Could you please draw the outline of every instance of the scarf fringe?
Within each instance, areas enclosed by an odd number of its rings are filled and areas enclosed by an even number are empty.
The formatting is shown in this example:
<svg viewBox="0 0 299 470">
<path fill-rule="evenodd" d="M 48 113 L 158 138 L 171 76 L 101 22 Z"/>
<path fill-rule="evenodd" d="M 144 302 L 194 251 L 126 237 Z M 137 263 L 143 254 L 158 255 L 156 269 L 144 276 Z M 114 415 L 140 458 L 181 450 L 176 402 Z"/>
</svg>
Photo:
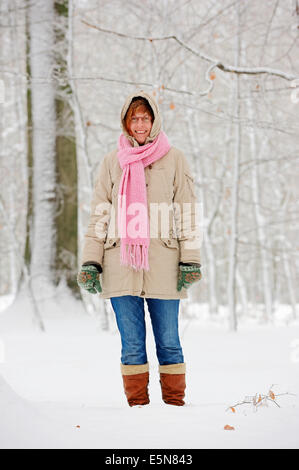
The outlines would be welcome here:
<svg viewBox="0 0 299 470">
<path fill-rule="evenodd" d="M 129 266 L 138 271 L 143 269 L 149 272 L 148 251 L 148 246 L 143 245 L 129 244 L 121 244 L 120 264 L 124 266 Z"/>
</svg>

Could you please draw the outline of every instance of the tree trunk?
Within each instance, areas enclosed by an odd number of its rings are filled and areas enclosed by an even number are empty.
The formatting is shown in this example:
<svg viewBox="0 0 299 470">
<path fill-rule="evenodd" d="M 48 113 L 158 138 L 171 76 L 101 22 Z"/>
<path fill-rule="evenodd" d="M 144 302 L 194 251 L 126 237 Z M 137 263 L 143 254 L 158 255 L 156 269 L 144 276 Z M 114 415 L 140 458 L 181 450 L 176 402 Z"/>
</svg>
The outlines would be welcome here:
<svg viewBox="0 0 299 470">
<path fill-rule="evenodd" d="M 1 202 L 0 213 L 0 228 L 1 232 L 0 255 L 1 282 L 0 295 L 6 293 L 15 296 L 19 287 L 24 261 L 23 257 L 25 252 L 28 190 L 27 145 L 27 83 L 25 78 L 26 66 L 26 35 L 22 9 L 24 8 L 25 0 L 3 0 L 0 5 L 0 61 L 2 65 L 1 76 L 5 85 L 4 103 L 0 105 L 1 109 L 0 126 L 1 169 L 0 180 L 0 198 Z M 18 254 L 14 249 L 11 242 L 11 229 L 18 243 Z M 8 217 L 3 217 L 5 212 Z"/>
<path fill-rule="evenodd" d="M 265 306 L 264 316 L 264 320 L 267 321 L 271 320 L 273 304 L 270 272 L 271 268 L 271 265 L 269 257 L 269 251 L 271 247 L 267 244 L 266 221 L 260 206 L 260 185 L 259 166 L 257 161 L 253 166 L 251 174 L 252 174 L 252 199 L 254 207 L 255 221 L 257 228 L 258 243 L 260 248 L 261 258 L 261 265 L 263 284 L 263 294 Z M 262 144 L 261 149 L 257 150 L 256 135 L 256 130 L 254 126 L 248 130 L 250 141 L 251 155 L 253 160 L 258 160 L 263 154 L 263 150 L 266 143 L 265 138 Z M 254 123 L 254 114 L 251 99 L 249 99 L 248 102 L 249 117 Z"/>
<path fill-rule="evenodd" d="M 230 329 L 236 331 L 237 327 L 236 298 L 236 280 L 237 258 L 238 225 L 239 195 L 239 170 L 241 150 L 241 126 L 239 118 L 240 118 L 240 78 L 238 74 L 236 74 L 235 81 L 235 102 L 236 106 L 235 111 L 235 116 L 237 120 L 236 127 L 235 147 L 232 189 L 231 227 L 229 254 L 228 292 L 229 321 L 230 325 Z M 239 66 L 240 60 L 240 36 L 241 32 L 240 27 L 240 5 L 238 4 L 236 8 L 238 25 L 236 36 L 236 47 L 235 66 Z"/>
<path fill-rule="evenodd" d="M 54 31 L 54 0 L 37 0 L 30 2 L 29 15 L 30 49 L 31 89 L 32 124 L 33 188 L 33 225 L 30 244 L 31 253 L 30 272 L 33 291 L 37 300 L 53 295 L 54 281 L 54 270 L 56 251 L 55 216 L 56 204 L 55 198 L 56 194 L 56 177 L 55 150 L 56 128 L 55 97 L 55 87 L 51 77 L 54 67 L 54 44 L 55 40 Z"/>
<path fill-rule="evenodd" d="M 78 225 L 78 269 L 82 268 L 80 264 L 85 229 L 86 231 L 89 215 L 89 210 L 90 204 L 85 201 L 90 202 L 93 190 L 94 180 L 93 168 L 89 157 L 86 128 L 82 107 L 80 102 L 78 88 L 75 80 L 70 79 L 69 82 L 72 92 L 70 100 L 70 105 L 74 115 L 75 129 L 78 177 L 78 217 L 77 221 Z M 81 295 L 87 312 L 95 317 L 102 330 L 107 330 L 109 327 L 107 307 L 103 299 L 98 296 L 91 295 L 82 289 Z M 68 76 L 71 77 L 76 74 L 76 67 L 74 61 L 74 29 L 75 3 L 73 0 L 69 0 L 68 7 L 68 45 L 67 64 Z"/>
</svg>

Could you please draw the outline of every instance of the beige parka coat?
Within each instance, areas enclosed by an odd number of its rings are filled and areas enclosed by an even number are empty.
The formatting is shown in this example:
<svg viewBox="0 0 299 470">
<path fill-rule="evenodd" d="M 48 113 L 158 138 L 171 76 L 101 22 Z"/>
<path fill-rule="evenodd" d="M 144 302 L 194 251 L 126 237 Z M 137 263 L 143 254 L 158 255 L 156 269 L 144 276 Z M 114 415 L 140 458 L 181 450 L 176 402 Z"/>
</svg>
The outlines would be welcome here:
<svg viewBox="0 0 299 470">
<path fill-rule="evenodd" d="M 199 225 L 199 213 L 200 205 L 197 201 L 194 186 L 194 182 L 186 157 L 178 148 L 171 147 L 167 154 L 145 168 L 145 176 L 150 227 L 150 242 L 148 256 L 150 270 L 137 271 L 130 267 L 120 265 L 120 239 L 118 235 L 117 218 L 118 191 L 122 173 L 117 156 L 117 149 L 105 155 L 100 164 L 97 175 L 91 205 L 91 212 L 88 227 L 85 235 L 81 263 L 96 262 L 102 266 L 101 280 L 102 290 L 99 297 L 106 298 L 127 295 L 139 296 L 144 298 L 181 299 L 187 298 L 187 291 L 184 287 L 179 293 L 177 289 L 177 283 L 180 261 L 200 263 L 200 247 L 201 237 Z M 157 103 L 151 95 L 143 91 L 138 91 L 127 98 L 121 112 L 121 123 L 122 131 L 134 147 L 139 143 L 128 133 L 123 121 L 133 97 L 141 96 L 148 100 L 155 117 L 150 134 L 145 143 L 154 140 L 161 130 L 161 118 Z"/>
</svg>

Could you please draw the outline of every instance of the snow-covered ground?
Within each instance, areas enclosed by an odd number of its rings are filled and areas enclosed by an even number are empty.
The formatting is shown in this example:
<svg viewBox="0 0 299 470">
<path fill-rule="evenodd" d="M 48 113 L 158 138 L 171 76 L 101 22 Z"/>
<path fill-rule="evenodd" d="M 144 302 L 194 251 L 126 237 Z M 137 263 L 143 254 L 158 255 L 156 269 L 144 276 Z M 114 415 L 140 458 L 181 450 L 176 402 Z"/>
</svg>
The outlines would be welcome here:
<svg viewBox="0 0 299 470">
<path fill-rule="evenodd" d="M 186 407 L 176 407 L 164 404 L 161 400 L 157 363 L 150 324 L 148 330 L 148 353 L 150 365 L 150 405 L 141 408 L 128 406 L 124 396 L 119 364 L 120 340 L 115 327 L 109 332 L 100 332 L 96 319 L 85 314 L 79 301 L 67 296 L 59 296 L 42 309 L 47 332 L 42 333 L 33 325 L 29 302 L 22 294 L 14 304 L 6 307 L 0 314 L 0 448 L 52 448 L 149 449 L 252 448 L 299 448 L 299 324 L 291 321 L 288 326 L 258 325 L 254 322 L 241 325 L 237 333 L 228 332 L 222 321 L 208 322 L 199 312 L 197 320 L 181 321 L 181 336 L 187 367 Z M 256 393 L 266 394 L 273 383 L 273 393 L 289 393 L 276 398 L 280 408 L 273 403 L 255 409 L 250 405 L 236 406 L 236 414 L 226 408 Z M 235 427 L 233 431 L 223 430 L 226 424 Z"/>
</svg>

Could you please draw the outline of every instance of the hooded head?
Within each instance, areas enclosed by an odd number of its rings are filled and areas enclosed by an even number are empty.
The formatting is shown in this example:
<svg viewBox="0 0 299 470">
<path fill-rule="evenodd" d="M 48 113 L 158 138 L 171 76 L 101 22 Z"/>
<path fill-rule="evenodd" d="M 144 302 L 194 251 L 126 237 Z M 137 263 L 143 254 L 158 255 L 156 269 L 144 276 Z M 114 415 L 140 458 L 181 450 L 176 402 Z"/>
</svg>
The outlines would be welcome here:
<svg viewBox="0 0 299 470">
<path fill-rule="evenodd" d="M 127 113 L 129 109 L 132 102 L 136 98 L 140 97 L 146 100 L 152 112 L 150 113 L 152 117 L 152 126 L 149 134 L 146 138 L 144 144 L 151 142 L 157 137 L 161 130 L 162 126 L 161 117 L 157 102 L 155 100 L 151 95 L 141 90 L 136 92 L 129 95 L 126 99 L 121 112 L 121 125 L 123 133 L 131 143 L 135 147 L 140 145 L 134 137 L 130 133 L 127 127 L 126 122 Z"/>
</svg>

